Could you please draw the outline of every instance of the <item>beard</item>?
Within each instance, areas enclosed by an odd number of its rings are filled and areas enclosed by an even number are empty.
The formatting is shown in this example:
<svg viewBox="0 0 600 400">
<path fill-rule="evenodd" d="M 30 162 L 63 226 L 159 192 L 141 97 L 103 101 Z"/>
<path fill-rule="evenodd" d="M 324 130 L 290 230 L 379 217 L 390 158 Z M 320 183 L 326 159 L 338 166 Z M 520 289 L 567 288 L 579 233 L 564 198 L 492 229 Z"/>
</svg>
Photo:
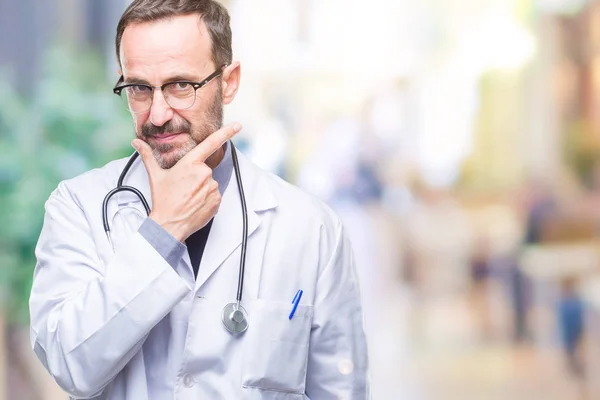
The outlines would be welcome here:
<svg viewBox="0 0 600 400">
<path fill-rule="evenodd" d="M 156 126 L 149 122 L 143 125 L 141 131 L 141 139 L 145 141 L 151 146 L 154 156 L 161 168 L 166 169 L 170 169 L 190 151 L 209 136 L 222 127 L 223 120 L 222 87 L 219 83 L 217 93 L 205 112 L 205 118 L 196 126 L 184 119 L 176 120 L 171 120 L 161 126 Z M 180 133 L 188 136 L 184 144 L 162 143 L 157 143 L 150 140 L 154 136 L 171 133 Z"/>
</svg>

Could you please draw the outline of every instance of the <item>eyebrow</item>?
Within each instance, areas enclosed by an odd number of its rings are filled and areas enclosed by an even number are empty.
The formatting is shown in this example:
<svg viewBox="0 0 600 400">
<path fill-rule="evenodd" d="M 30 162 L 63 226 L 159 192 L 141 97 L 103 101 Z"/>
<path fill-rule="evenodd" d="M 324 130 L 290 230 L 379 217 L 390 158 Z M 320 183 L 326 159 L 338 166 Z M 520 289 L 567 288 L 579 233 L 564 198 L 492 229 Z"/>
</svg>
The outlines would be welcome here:
<svg viewBox="0 0 600 400">
<path fill-rule="evenodd" d="M 172 76 L 164 82 L 188 81 L 196 81 L 199 79 L 198 78 L 190 74 L 177 74 Z"/>
<path fill-rule="evenodd" d="M 194 82 L 197 81 L 195 77 L 189 74 L 177 74 L 172 76 L 165 80 L 163 84 L 168 83 L 182 81 L 190 81 Z M 153 86 L 145 80 L 140 78 L 135 77 L 131 77 L 124 81 L 124 84 L 132 84 L 136 85 L 137 84 L 142 85 Z"/>
<path fill-rule="evenodd" d="M 142 79 L 133 77 L 123 81 L 123 84 L 127 85 L 131 84 L 135 84 L 146 85 L 150 86 L 150 84 L 146 81 Z"/>
</svg>

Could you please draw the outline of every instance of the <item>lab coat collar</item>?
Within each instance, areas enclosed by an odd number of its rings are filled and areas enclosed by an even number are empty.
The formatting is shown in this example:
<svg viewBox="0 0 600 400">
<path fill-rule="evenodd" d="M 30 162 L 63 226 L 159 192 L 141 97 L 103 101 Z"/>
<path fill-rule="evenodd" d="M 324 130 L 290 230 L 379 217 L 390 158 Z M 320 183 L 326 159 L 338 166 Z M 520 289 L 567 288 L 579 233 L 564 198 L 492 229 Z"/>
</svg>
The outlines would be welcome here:
<svg viewBox="0 0 600 400">
<path fill-rule="evenodd" d="M 196 288 L 202 286 L 226 259 L 241 245 L 243 228 L 241 202 L 234 170 L 222 198 L 220 208 L 214 219 L 196 280 Z M 277 202 L 269 187 L 265 173 L 238 151 L 238 157 L 243 187 L 245 194 L 248 213 L 248 236 L 250 237 L 260 224 L 262 212 L 276 208 Z M 147 200 L 152 209 L 151 194 L 148 175 L 142 161 L 138 158 L 132 166 L 128 175 L 124 181 L 124 185 L 132 186 L 140 190 Z M 133 203 L 139 203 L 139 199 L 132 192 L 120 192 L 116 195 L 118 207 Z M 191 272 L 191 267 L 187 252 L 183 257 Z M 115 206 L 112 215 L 119 209 Z"/>
</svg>

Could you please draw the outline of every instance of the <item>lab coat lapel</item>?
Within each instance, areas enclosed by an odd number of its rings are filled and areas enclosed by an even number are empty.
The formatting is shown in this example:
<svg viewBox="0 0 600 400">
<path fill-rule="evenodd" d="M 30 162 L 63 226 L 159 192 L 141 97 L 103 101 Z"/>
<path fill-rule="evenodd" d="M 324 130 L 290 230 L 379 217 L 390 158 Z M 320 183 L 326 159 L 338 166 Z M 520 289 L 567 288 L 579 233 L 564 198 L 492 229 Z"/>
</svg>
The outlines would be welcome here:
<svg viewBox="0 0 600 400">
<path fill-rule="evenodd" d="M 200 266 L 196 282 L 196 289 L 202 286 L 219 267 L 242 243 L 243 229 L 243 218 L 240 195 L 234 170 L 231 179 L 223 196 L 219 210 L 214 219 Z M 238 156 L 243 186 L 246 199 L 248 215 L 248 246 L 252 245 L 250 238 L 260 224 L 261 216 L 257 212 L 276 207 L 276 202 L 262 176 L 263 172 L 255 166 L 238 151 Z"/>
</svg>

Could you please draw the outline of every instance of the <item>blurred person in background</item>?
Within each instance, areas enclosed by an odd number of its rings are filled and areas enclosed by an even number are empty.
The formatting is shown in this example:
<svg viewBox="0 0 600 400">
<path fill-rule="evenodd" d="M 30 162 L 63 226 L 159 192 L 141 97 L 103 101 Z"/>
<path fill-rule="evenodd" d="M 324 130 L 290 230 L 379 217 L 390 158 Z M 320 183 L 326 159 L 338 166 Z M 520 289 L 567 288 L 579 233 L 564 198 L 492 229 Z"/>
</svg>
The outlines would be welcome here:
<svg viewBox="0 0 600 400">
<path fill-rule="evenodd" d="M 229 139 L 242 128 L 238 123 L 222 127 L 223 106 L 234 101 L 240 81 L 240 63 L 232 61 L 231 34 L 228 11 L 214 0 L 135 0 L 124 13 L 117 27 L 116 45 L 121 75 L 114 92 L 124 98 L 133 118 L 137 137 L 132 143 L 142 159 L 133 162 L 123 184 L 137 189 L 152 202 L 149 217 L 132 190 L 120 192 L 109 201 L 107 215 L 112 237 L 103 223 L 103 199 L 117 184 L 128 160 L 121 159 L 60 184 L 47 201 L 44 225 L 36 249 L 37 262 L 30 299 L 31 342 L 36 355 L 58 384 L 73 397 L 117 400 L 182 398 L 187 399 L 331 398 L 368 399 L 368 363 L 361 302 L 350 240 L 337 215 L 326 205 L 239 156 L 239 179 L 236 152 Z M 246 275 L 242 265 L 246 253 L 241 234 L 248 238 Z M 240 180 L 247 191 L 247 215 Z M 241 220 L 242 214 L 248 216 L 247 235 Z M 235 298 L 239 295 L 231 310 L 222 307 Z"/>
<path fill-rule="evenodd" d="M 583 337 L 584 327 L 584 303 L 577 291 L 577 279 L 573 277 L 568 277 L 562 280 L 560 287 L 560 297 L 557 306 L 557 317 L 565 358 L 566 358 L 568 371 L 575 377 L 583 377 L 585 372 L 584 360 L 581 351 L 581 345 Z"/>
<path fill-rule="evenodd" d="M 489 295 L 491 283 L 491 268 L 492 260 L 491 239 L 483 234 L 473 239 L 474 243 L 470 261 L 471 281 L 470 294 L 472 297 L 471 302 L 475 316 L 475 319 L 479 325 L 480 332 L 485 341 L 493 338 L 491 307 L 489 300 Z"/>
<path fill-rule="evenodd" d="M 548 235 L 548 226 L 557 210 L 557 205 L 549 185 L 541 180 L 533 179 L 527 183 L 524 194 L 520 197 L 524 223 L 524 234 L 522 248 L 541 244 Z M 513 338 L 516 343 L 523 343 L 531 340 L 531 333 L 528 324 L 528 316 L 531 300 L 531 282 L 521 268 L 518 253 L 509 264 L 508 273 L 510 291 L 513 313 Z"/>
</svg>

